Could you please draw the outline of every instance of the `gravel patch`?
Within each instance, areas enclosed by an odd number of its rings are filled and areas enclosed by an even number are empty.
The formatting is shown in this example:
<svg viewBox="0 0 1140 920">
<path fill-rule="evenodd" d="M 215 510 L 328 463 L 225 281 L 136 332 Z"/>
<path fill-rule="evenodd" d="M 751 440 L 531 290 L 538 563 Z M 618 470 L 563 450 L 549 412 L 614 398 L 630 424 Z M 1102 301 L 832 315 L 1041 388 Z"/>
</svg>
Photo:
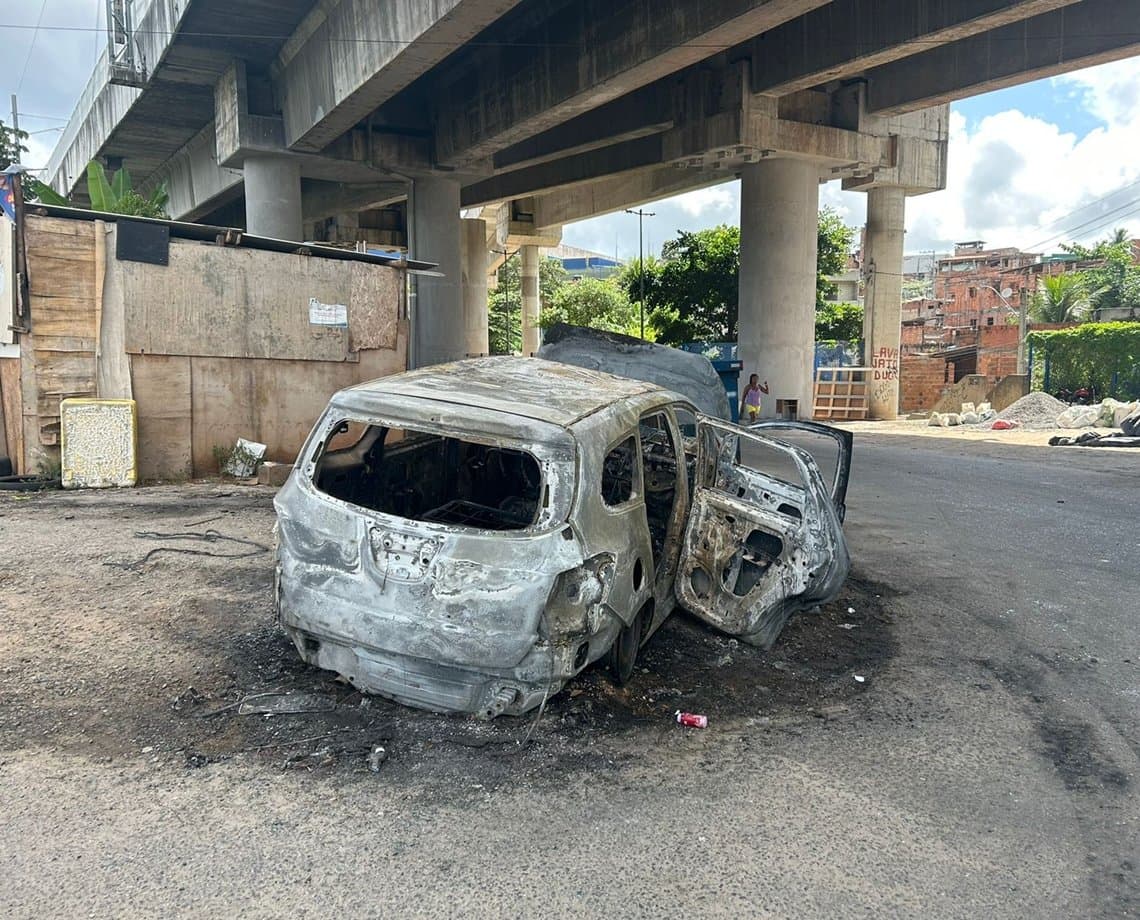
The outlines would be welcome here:
<svg viewBox="0 0 1140 920">
<path fill-rule="evenodd" d="M 1045 392 L 1034 391 L 1018 400 L 999 414 L 998 419 L 1006 421 L 1018 422 L 1023 427 L 1030 429 L 1048 429 L 1057 427 L 1057 418 L 1068 406 Z"/>
</svg>

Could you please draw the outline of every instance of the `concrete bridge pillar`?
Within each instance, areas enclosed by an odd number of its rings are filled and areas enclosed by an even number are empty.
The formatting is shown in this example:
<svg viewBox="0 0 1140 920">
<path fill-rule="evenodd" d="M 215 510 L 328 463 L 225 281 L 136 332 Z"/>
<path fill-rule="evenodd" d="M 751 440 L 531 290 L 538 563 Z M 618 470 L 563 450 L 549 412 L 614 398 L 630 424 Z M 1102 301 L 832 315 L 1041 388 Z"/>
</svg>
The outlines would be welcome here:
<svg viewBox="0 0 1140 920">
<path fill-rule="evenodd" d="M 897 187 L 881 187 L 868 190 L 865 264 L 866 269 L 864 337 L 866 353 L 866 364 L 870 369 L 868 410 L 870 418 L 888 420 L 897 418 L 899 406 L 899 383 L 901 307 L 905 220 L 905 191 Z"/>
<path fill-rule="evenodd" d="M 253 235 L 298 242 L 303 239 L 300 168 L 298 161 L 283 156 L 258 155 L 245 157 L 243 164 L 246 219 L 246 231 Z"/>
<path fill-rule="evenodd" d="M 466 328 L 462 291 L 462 255 L 459 181 L 448 178 L 424 178 L 413 181 L 409 197 L 409 248 L 414 258 L 437 263 L 442 277 L 414 275 L 413 303 L 411 312 L 413 345 L 409 359 L 411 367 L 420 367 L 462 359 L 467 355 Z"/>
<path fill-rule="evenodd" d="M 486 235 L 486 221 L 479 219 L 463 219 L 462 224 L 462 269 L 463 305 L 465 320 L 466 352 L 467 356 L 480 356 L 489 354 L 488 305 L 488 272 L 489 262 Z"/>
<path fill-rule="evenodd" d="M 792 159 L 774 159 L 744 166 L 742 174 L 739 324 L 739 356 L 743 362 L 742 385 L 753 372 L 758 374 L 761 383 L 768 382 L 770 391 L 761 401 L 761 417 L 771 418 L 794 411 L 798 418 L 810 420 L 812 413 L 819 171 L 811 162 Z"/>
<path fill-rule="evenodd" d="M 540 344 L 539 314 L 540 310 L 539 263 L 539 247 L 535 245 L 523 245 L 521 249 L 522 346 L 522 355 L 531 356 L 537 354 Z"/>
</svg>

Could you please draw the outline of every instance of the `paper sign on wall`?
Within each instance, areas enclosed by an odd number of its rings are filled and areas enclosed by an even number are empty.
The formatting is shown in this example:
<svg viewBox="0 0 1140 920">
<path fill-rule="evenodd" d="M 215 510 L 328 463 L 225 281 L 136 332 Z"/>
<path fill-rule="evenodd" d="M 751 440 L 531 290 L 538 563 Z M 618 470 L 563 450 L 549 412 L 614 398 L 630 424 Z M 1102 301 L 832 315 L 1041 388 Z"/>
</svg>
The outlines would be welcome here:
<svg viewBox="0 0 1140 920">
<path fill-rule="evenodd" d="M 347 306 L 342 304 L 323 304 L 316 298 L 311 298 L 309 308 L 309 320 L 311 325 L 321 325 L 347 328 L 348 324 L 347 317 Z"/>
</svg>

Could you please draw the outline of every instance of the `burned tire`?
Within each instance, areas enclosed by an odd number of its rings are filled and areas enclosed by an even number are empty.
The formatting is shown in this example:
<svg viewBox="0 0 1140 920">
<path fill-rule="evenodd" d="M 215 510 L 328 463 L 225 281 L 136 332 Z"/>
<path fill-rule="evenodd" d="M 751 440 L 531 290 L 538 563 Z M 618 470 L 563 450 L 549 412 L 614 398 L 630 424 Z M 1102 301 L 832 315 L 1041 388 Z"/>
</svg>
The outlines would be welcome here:
<svg viewBox="0 0 1140 920">
<path fill-rule="evenodd" d="M 622 686 L 628 682 L 634 672 L 638 650 L 640 646 L 642 617 L 638 614 L 629 625 L 622 628 L 608 652 L 607 662 L 612 678 L 615 684 Z"/>
<path fill-rule="evenodd" d="M 36 492 L 51 489 L 57 489 L 61 487 L 60 479 L 47 479 L 36 476 L 6 476 L 0 478 L 0 491 L 29 492 Z"/>
</svg>

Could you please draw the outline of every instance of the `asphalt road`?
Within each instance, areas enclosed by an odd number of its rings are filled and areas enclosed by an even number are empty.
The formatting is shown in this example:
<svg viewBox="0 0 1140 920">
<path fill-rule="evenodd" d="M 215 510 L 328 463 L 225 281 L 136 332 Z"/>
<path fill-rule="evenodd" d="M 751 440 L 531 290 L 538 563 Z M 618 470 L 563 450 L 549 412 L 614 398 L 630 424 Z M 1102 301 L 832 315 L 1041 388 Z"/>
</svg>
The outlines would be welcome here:
<svg viewBox="0 0 1140 920">
<path fill-rule="evenodd" d="M 864 671 L 865 690 L 846 711 L 770 724 L 764 715 L 717 721 L 705 732 L 624 734 L 620 759 L 600 743 L 601 756 L 547 784 L 527 778 L 486 788 L 480 779 L 481 759 L 504 756 L 486 749 L 472 754 L 470 779 L 387 785 L 384 772 L 331 779 L 282 773 L 240 759 L 197 770 L 139 759 L 96 762 L 43 743 L 0 752 L 0 913 L 4 916 L 312 916 L 347 915 L 510 916 L 1019 917 L 1124 917 L 1140 915 L 1138 770 L 1140 707 L 1140 451 L 1116 454 L 883 436 L 857 439 L 847 533 L 859 578 L 879 584 L 891 617 L 889 657 Z"/>
</svg>

